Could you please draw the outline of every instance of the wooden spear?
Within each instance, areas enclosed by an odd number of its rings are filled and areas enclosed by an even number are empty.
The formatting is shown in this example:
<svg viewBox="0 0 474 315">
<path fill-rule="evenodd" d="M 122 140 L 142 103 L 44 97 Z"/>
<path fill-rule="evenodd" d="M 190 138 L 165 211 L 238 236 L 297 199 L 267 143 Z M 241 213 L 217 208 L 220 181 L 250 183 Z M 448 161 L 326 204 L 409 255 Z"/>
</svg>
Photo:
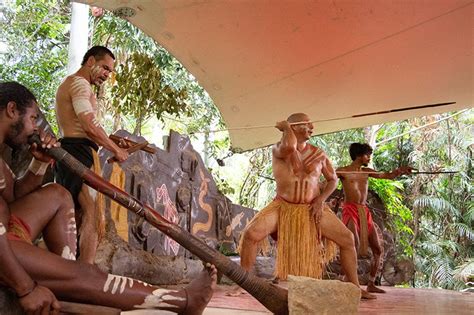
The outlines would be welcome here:
<svg viewBox="0 0 474 315">
<path fill-rule="evenodd" d="M 192 253 L 204 261 L 215 265 L 217 269 L 228 277 L 254 297 L 268 309 L 275 314 L 287 315 L 289 313 L 288 308 L 288 291 L 282 288 L 266 282 L 266 281 L 251 274 L 243 269 L 238 265 L 216 250 L 208 246 L 198 238 L 174 223 L 170 222 L 149 206 L 144 204 L 139 200 L 117 187 L 111 184 L 85 166 L 66 151 L 60 147 L 54 147 L 45 151 L 52 157 L 67 166 L 72 172 L 83 179 L 86 184 L 117 202 L 139 216 L 143 217 L 146 221 L 177 242 Z M 29 143 L 37 143 L 39 148 L 41 143 L 39 136 L 36 133 L 29 138 Z"/>
</svg>

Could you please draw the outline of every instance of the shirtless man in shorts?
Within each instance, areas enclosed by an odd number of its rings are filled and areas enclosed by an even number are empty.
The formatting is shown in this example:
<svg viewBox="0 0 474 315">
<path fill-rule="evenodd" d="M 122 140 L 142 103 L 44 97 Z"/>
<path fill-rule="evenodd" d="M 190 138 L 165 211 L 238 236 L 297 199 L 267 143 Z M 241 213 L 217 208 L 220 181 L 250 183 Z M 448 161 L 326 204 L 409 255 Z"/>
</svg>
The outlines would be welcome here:
<svg viewBox="0 0 474 315">
<path fill-rule="evenodd" d="M 128 157 L 128 153 L 109 139 L 105 131 L 96 119 L 97 109 L 97 100 L 91 85 L 99 86 L 108 79 L 109 75 L 114 71 L 115 58 L 110 50 L 102 46 L 94 46 L 86 52 L 79 70 L 66 78 L 60 85 L 56 94 L 56 114 L 61 136 L 60 142 L 63 148 L 88 167 L 98 170 L 100 166 L 97 154 L 99 146 L 111 151 L 118 162 L 124 162 Z M 84 184 L 81 178 L 70 172 L 68 168 L 61 163 L 57 163 L 55 167 L 55 181 L 65 187 L 72 195 L 76 210 L 76 217 L 79 229 L 79 260 L 93 264 L 99 240 L 100 226 L 104 226 L 103 217 L 97 210 L 95 196 L 95 192 L 91 192 L 88 186 Z"/>
</svg>

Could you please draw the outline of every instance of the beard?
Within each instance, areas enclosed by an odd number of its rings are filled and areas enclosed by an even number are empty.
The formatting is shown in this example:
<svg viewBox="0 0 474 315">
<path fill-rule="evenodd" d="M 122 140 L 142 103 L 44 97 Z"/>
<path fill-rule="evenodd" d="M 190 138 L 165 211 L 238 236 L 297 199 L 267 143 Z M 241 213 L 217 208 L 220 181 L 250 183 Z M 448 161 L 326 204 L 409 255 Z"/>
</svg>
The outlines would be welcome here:
<svg viewBox="0 0 474 315">
<path fill-rule="evenodd" d="M 24 130 L 24 125 L 23 120 L 21 117 L 16 123 L 11 126 L 5 141 L 5 143 L 13 149 L 15 150 L 20 149 L 27 145 L 21 138 L 21 134 L 22 134 Z"/>
</svg>

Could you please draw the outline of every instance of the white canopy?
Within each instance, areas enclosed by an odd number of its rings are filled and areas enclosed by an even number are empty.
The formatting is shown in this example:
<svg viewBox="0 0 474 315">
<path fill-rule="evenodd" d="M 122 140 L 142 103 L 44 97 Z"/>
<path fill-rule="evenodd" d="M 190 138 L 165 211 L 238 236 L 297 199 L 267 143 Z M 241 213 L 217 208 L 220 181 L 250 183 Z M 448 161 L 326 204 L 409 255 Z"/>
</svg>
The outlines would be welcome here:
<svg viewBox="0 0 474 315">
<path fill-rule="evenodd" d="M 315 135 L 464 108 L 473 107 L 473 36 L 474 2 L 470 0 L 414 0 L 410 1 L 358 0 L 272 0 L 99 0 L 95 1 L 83 0 L 81 2 L 115 11 L 119 8 L 132 8 L 120 12 L 136 14 L 127 19 L 161 44 L 185 66 L 208 92 L 219 109 L 229 129 L 233 148 L 247 150 L 275 143 L 281 135 L 274 127 L 250 128 L 257 126 L 269 126 L 295 112 L 305 112 L 315 121 Z M 455 104 L 397 111 L 402 109 L 449 102 Z"/>
</svg>

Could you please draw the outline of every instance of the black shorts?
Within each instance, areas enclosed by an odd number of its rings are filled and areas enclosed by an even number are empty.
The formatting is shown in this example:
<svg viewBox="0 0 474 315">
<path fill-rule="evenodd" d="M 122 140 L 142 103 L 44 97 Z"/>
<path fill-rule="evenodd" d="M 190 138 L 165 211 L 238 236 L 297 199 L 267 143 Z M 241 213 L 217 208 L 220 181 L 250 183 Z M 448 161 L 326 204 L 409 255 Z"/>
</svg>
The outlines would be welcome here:
<svg viewBox="0 0 474 315">
<path fill-rule="evenodd" d="M 59 140 L 62 148 L 72 155 L 88 168 L 90 168 L 93 164 L 93 157 L 92 150 L 98 151 L 98 145 L 89 139 L 85 138 L 70 138 L 66 137 Z M 68 169 L 65 165 L 60 162 L 56 162 L 54 166 L 54 170 L 55 182 L 66 188 L 72 195 L 76 209 L 80 208 L 78 201 L 78 196 L 81 190 L 83 184 L 83 180 Z"/>
</svg>

